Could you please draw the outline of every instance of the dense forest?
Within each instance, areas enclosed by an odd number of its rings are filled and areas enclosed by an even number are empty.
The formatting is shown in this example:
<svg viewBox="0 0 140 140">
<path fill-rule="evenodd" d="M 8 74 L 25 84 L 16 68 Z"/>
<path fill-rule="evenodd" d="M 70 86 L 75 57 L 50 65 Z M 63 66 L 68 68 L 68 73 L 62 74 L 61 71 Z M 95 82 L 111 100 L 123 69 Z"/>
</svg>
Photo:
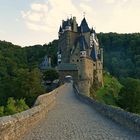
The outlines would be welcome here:
<svg viewBox="0 0 140 140">
<path fill-rule="evenodd" d="M 45 55 L 51 56 L 52 60 L 52 65 L 55 66 L 56 64 L 57 43 L 56 39 L 54 41 L 48 44 L 31 46 L 22 48 L 22 47 L 15 45 L 9 42 L 4 41 L 0 41 L 0 116 L 11 114 L 13 114 L 24 110 L 32 106 L 35 100 L 40 94 L 45 93 L 45 88 L 43 84 L 42 83 L 43 76 L 39 69 L 39 65 L 44 58 Z M 46 73 L 49 75 L 51 72 Z"/>
<path fill-rule="evenodd" d="M 22 48 L 22 47 L 15 45 L 9 42 L 4 41 L 0 41 L 0 117 L 4 114 L 12 114 L 17 112 L 22 111 L 33 105 L 33 103 L 37 96 L 45 92 L 44 87 L 42 83 L 42 74 L 39 69 L 39 65 L 43 59 L 45 55 L 51 56 L 52 62 L 52 66 L 56 66 L 57 62 L 57 46 L 58 42 L 59 41 L 55 40 L 49 44 L 29 46 Z M 136 112 L 131 109 L 126 107 L 124 103 L 124 97 L 121 93 L 127 96 L 129 95 L 125 94 L 127 90 L 127 83 L 130 87 L 132 82 L 137 91 L 129 90 L 132 92 L 137 93 L 136 98 L 139 97 L 140 90 L 138 85 L 140 78 L 140 33 L 130 34 L 105 33 L 97 34 L 101 46 L 104 50 L 104 68 L 106 72 L 110 73 L 105 76 L 106 83 L 103 89 L 100 89 L 100 91 L 97 91 L 98 95 L 96 98 L 102 102 L 113 105 L 118 105 L 123 108 L 132 112 Z M 137 104 L 140 104 L 138 99 Z M 117 77 L 115 79 L 111 76 Z M 126 78 L 130 76 L 132 78 Z M 118 83 L 117 79 L 120 81 Z"/>
<path fill-rule="evenodd" d="M 140 79 L 140 33 L 130 34 L 125 34 L 109 33 L 103 34 L 105 33 L 99 33 L 98 36 L 101 47 L 103 47 L 104 51 L 104 66 L 105 70 L 110 72 L 111 74 L 118 78 L 127 77 L 131 77 L 135 78 Z"/>
</svg>

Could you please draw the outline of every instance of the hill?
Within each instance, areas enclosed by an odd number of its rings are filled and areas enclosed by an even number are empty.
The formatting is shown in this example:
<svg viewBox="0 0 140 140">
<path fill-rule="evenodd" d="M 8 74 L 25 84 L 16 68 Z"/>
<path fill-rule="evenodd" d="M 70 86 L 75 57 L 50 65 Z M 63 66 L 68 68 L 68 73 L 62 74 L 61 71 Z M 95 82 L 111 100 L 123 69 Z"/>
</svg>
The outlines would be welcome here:
<svg viewBox="0 0 140 140">
<path fill-rule="evenodd" d="M 101 33 L 97 35 L 98 36 L 101 47 L 105 48 L 104 49 L 104 66 L 105 70 L 110 72 L 110 74 L 118 78 L 126 77 L 130 77 L 140 79 L 140 33 L 128 34 L 107 33 L 106 34 L 102 33 Z"/>
</svg>

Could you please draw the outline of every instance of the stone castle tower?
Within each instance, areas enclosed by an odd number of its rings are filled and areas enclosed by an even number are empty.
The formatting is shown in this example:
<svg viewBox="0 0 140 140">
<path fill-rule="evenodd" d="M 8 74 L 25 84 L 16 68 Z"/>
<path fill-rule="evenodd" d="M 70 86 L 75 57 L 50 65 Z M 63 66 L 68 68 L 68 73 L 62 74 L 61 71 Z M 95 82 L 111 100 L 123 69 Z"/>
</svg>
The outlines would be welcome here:
<svg viewBox="0 0 140 140">
<path fill-rule="evenodd" d="M 60 73 L 60 76 L 61 80 L 64 80 L 64 76 L 71 75 L 76 82 L 77 82 L 82 93 L 88 95 L 89 97 L 89 92 L 91 85 L 98 84 L 98 86 L 102 86 L 103 84 L 103 49 L 99 47 L 99 44 L 98 39 L 96 33 L 94 29 L 90 29 L 87 22 L 85 18 L 84 17 L 79 27 L 76 20 L 76 16 L 72 18 L 68 19 L 65 21 L 63 20 L 58 33 L 59 37 L 58 50 L 58 69 Z"/>
</svg>

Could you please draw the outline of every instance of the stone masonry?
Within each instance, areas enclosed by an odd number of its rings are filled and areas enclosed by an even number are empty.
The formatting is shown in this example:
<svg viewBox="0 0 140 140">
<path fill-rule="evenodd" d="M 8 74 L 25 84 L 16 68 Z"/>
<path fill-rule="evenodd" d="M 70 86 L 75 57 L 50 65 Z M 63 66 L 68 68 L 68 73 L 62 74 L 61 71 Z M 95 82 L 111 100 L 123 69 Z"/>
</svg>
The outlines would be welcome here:
<svg viewBox="0 0 140 140">
<path fill-rule="evenodd" d="M 95 107 L 90 104 L 86 104 L 77 99 L 76 98 L 72 84 L 67 84 L 62 90 L 60 94 L 58 94 L 56 102 L 56 105 L 46 116 L 36 127 L 21 139 L 22 140 L 139 140 L 140 138 L 140 133 L 138 133 L 134 131 L 135 129 L 131 130 L 118 124 L 119 123 L 115 123 L 111 120 L 97 112 L 94 108 L 96 108 L 96 104 L 95 103 Z M 115 108 L 114 111 L 115 113 Z"/>
<path fill-rule="evenodd" d="M 65 85 L 62 86 L 49 93 L 39 96 L 36 101 L 34 107 L 30 109 L 14 115 L 2 117 L 0 117 L 0 140 L 19 140 L 22 135 L 29 131 L 30 131 L 30 129 L 36 125 L 39 121 L 43 119 L 50 109 L 55 105 L 55 101 L 57 93 L 61 92 Z"/>
</svg>

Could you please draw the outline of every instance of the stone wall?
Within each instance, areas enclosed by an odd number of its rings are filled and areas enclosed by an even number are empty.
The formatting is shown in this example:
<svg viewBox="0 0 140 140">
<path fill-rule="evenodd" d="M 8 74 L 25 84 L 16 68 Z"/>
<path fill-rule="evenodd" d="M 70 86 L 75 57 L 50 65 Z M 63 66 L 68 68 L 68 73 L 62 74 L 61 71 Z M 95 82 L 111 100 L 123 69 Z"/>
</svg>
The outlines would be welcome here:
<svg viewBox="0 0 140 140">
<path fill-rule="evenodd" d="M 24 133 L 29 131 L 30 129 L 42 119 L 43 119 L 48 111 L 55 105 L 55 101 L 57 93 L 59 93 L 65 85 L 63 85 L 49 93 L 39 96 L 36 101 L 34 107 L 30 109 L 14 115 L 8 116 L 0 117 L 0 140 L 18 140 Z"/>
<path fill-rule="evenodd" d="M 90 94 L 90 90 L 91 84 L 89 79 L 84 79 L 86 80 L 80 80 L 77 84 L 78 88 L 80 93 L 87 96 L 90 96 L 89 92 Z"/>
<path fill-rule="evenodd" d="M 100 103 L 80 93 L 77 87 L 74 84 L 74 87 L 75 93 L 79 100 L 83 101 L 91 106 L 100 113 L 105 116 L 119 124 L 134 131 L 140 132 L 140 116 L 132 113 L 127 112 L 121 109 L 117 108 L 107 105 Z"/>
</svg>

